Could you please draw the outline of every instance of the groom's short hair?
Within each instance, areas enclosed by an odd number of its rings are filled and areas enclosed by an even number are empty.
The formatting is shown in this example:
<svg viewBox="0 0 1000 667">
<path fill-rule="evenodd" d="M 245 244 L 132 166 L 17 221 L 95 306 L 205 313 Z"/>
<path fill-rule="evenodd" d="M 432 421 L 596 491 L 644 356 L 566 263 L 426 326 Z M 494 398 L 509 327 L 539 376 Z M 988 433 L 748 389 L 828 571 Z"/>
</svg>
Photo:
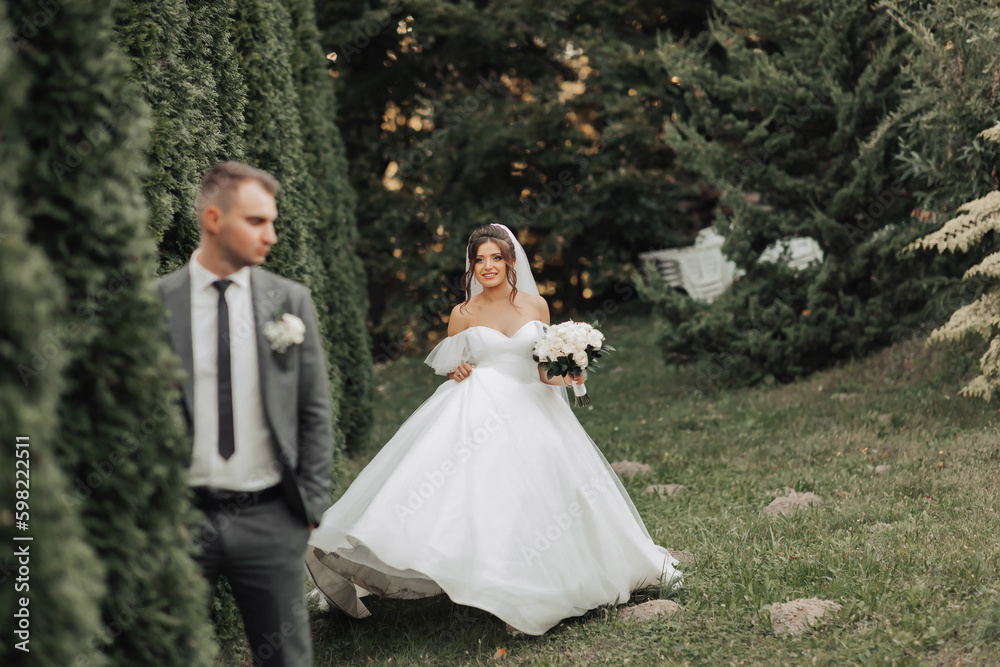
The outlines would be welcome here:
<svg viewBox="0 0 1000 667">
<path fill-rule="evenodd" d="M 257 181 L 273 196 L 277 196 L 280 186 L 278 181 L 267 172 L 236 161 L 226 161 L 217 164 L 206 172 L 196 202 L 196 207 L 199 224 L 206 208 L 211 205 L 218 205 L 223 211 L 227 211 L 232 204 L 234 194 L 240 183 L 249 180 Z"/>
</svg>

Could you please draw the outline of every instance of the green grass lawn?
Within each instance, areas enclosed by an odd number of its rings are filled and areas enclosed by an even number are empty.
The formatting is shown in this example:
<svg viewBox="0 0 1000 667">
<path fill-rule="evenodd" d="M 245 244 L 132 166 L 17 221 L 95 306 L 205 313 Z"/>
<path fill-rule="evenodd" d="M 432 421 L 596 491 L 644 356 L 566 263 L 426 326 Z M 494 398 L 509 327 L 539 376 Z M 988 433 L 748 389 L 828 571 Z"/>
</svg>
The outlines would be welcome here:
<svg viewBox="0 0 1000 667">
<path fill-rule="evenodd" d="M 313 614 L 316 665 L 590 664 L 793 665 L 1000 665 L 1000 603 L 997 596 L 1000 549 L 1000 444 L 996 406 L 955 395 L 974 370 L 975 354 L 947 347 L 925 350 L 919 342 L 905 343 L 869 359 L 845 364 L 792 385 L 698 393 L 688 371 L 664 366 L 649 317 L 619 314 L 603 324 L 610 343 L 618 349 L 588 385 L 594 404 L 576 414 L 610 461 L 630 459 L 651 464 L 653 475 L 625 482 L 655 542 L 672 549 L 692 552 L 683 588 L 669 595 L 684 608 L 672 617 L 639 625 L 625 624 L 608 607 L 562 623 L 541 637 L 508 637 L 501 622 L 484 612 L 454 605 L 445 597 L 419 601 L 371 600 L 372 618 L 354 622 L 335 612 Z M 440 382 L 415 354 L 378 370 L 377 443 L 382 444 Z M 843 606 L 839 617 L 799 638 L 775 638 L 763 608 L 772 603 L 812 597 L 833 600 Z M 820 495 L 825 503 L 790 517 L 765 517 L 760 511 L 787 487 Z M 676 496 L 659 498 L 641 493 L 647 484 L 682 483 L 687 490 Z M 375 451 L 348 464 L 355 474 Z M 876 474 L 871 467 L 889 464 L 888 472 Z"/>
</svg>

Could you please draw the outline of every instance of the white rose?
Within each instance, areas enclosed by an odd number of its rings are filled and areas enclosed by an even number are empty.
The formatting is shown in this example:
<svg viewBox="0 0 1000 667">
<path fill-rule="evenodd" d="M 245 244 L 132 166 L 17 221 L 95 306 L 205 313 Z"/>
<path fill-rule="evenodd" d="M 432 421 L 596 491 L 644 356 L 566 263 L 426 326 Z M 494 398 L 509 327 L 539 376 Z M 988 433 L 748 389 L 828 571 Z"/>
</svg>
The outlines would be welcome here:
<svg viewBox="0 0 1000 667">
<path fill-rule="evenodd" d="M 302 320 L 294 315 L 286 313 L 282 317 L 280 321 L 273 321 L 265 323 L 263 329 L 264 336 L 271 343 L 271 349 L 283 354 L 290 345 L 301 344 L 304 340 L 305 326 Z"/>
<path fill-rule="evenodd" d="M 599 349 L 602 347 L 604 340 L 604 336 L 599 330 L 593 329 L 590 333 L 587 338 L 587 344 L 595 348 L 595 349 Z"/>
<path fill-rule="evenodd" d="M 303 321 L 298 317 L 289 313 L 285 313 L 282 317 L 282 321 L 286 326 L 288 339 L 291 344 L 301 344 L 304 340 L 305 326 Z"/>
<path fill-rule="evenodd" d="M 587 367 L 589 362 L 587 354 L 584 352 L 573 352 L 573 358 L 574 360 L 580 368 L 585 370 Z"/>
</svg>

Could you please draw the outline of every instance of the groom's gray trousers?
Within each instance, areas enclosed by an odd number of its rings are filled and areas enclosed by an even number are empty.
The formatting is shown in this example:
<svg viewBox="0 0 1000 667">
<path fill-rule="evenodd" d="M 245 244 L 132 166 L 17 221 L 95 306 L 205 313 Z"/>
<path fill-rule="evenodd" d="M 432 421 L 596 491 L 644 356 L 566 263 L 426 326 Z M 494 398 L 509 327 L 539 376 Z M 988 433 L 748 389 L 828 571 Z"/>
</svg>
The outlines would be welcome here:
<svg viewBox="0 0 1000 667">
<path fill-rule="evenodd" d="M 310 625 L 304 597 L 305 583 L 304 555 L 310 531 L 302 518 L 291 510 L 284 495 L 264 492 L 261 502 L 247 504 L 247 493 L 223 502 L 196 502 L 204 517 L 201 533 L 196 542 L 196 559 L 210 585 L 212 604 L 220 576 L 226 576 L 239 605 L 252 655 L 251 664 L 255 666 L 280 667 L 311 667 Z"/>
</svg>

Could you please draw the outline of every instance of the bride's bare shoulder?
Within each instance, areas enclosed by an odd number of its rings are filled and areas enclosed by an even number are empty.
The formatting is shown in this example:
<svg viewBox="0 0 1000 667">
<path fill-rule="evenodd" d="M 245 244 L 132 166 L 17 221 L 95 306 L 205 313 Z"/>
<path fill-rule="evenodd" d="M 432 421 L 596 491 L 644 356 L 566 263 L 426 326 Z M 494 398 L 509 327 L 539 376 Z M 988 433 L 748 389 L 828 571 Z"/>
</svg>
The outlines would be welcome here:
<svg viewBox="0 0 1000 667">
<path fill-rule="evenodd" d="M 470 304 L 466 303 L 461 303 L 453 307 L 448 320 L 448 336 L 453 336 L 468 328 L 471 324 L 471 319 Z"/>
<path fill-rule="evenodd" d="M 536 319 L 548 324 L 550 319 L 548 305 L 543 296 L 533 294 L 529 294 L 518 292 L 516 299 L 519 307 L 524 308 L 532 317 L 532 319 Z"/>
</svg>

